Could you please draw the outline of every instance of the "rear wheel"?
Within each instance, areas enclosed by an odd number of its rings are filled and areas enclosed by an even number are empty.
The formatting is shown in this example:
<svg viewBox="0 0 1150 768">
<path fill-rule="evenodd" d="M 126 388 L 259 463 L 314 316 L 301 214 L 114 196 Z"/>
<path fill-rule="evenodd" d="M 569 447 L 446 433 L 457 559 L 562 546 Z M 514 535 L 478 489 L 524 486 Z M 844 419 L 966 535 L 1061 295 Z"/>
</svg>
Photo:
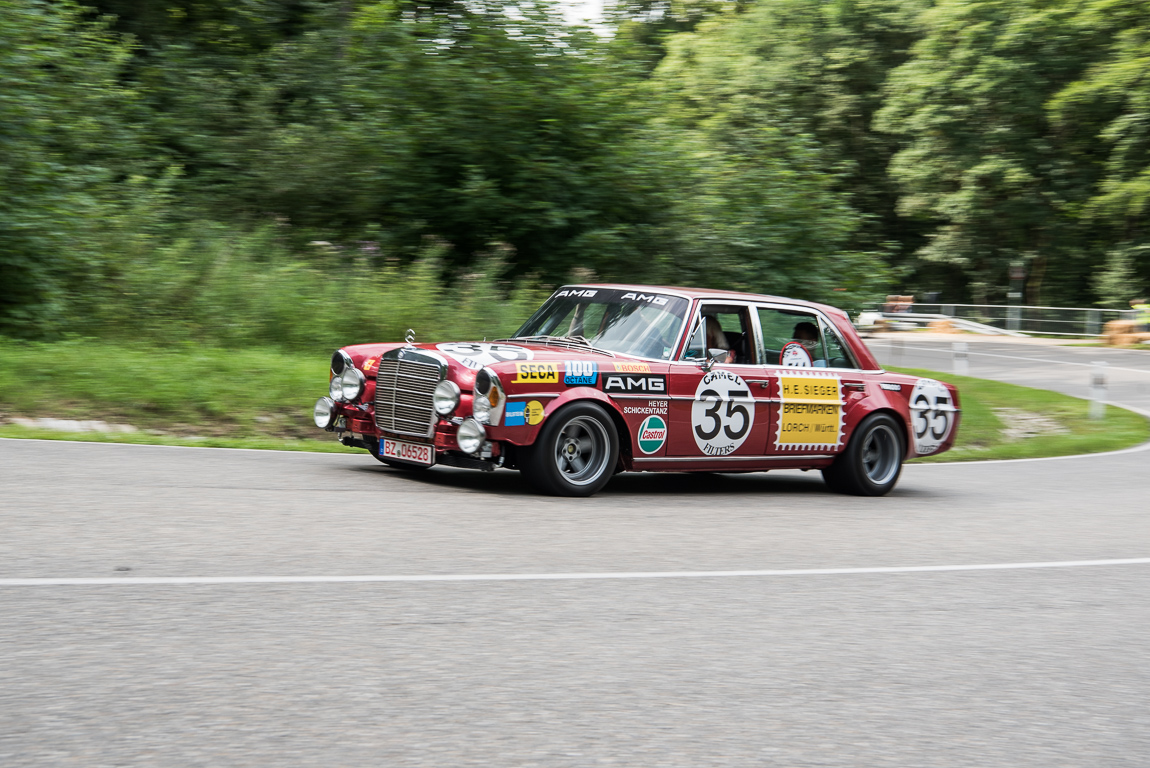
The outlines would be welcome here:
<svg viewBox="0 0 1150 768">
<path fill-rule="evenodd" d="M 520 464 L 521 474 L 538 490 L 547 494 L 563 496 L 589 496 L 600 490 L 613 475 L 618 459 L 619 449 L 618 436 L 610 418 L 601 406 L 588 402 L 578 402 L 564 407 L 550 417 L 541 430 L 534 444 L 528 448 L 521 449 L 522 457 Z"/>
<path fill-rule="evenodd" d="M 882 496 L 894 488 L 900 475 L 902 460 L 905 453 L 904 431 L 896 420 L 888 414 L 878 413 L 867 417 L 857 426 L 845 451 L 837 457 L 832 465 L 822 470 L 823 477 L 829 487 L 835 492 L 866 496 Z"/>
</svg>

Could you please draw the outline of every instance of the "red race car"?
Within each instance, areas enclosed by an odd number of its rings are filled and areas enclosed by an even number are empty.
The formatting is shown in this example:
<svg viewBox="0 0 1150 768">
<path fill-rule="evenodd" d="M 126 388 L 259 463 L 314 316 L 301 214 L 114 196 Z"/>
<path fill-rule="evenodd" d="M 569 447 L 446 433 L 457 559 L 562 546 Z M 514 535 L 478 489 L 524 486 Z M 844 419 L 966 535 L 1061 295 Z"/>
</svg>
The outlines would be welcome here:
<svg viewBox="0 0 1150 768">
<path fill-rule="evenodd" d="M 744 472 L 778 469 L 819 469 L 832 490 L 861 495 L 884 495 L 896 485 L 904 459 L 943 452 L 952 446 L 960 414 L 956 388 L 936 380 L 884 372 L 841 310 L 804 301 L 725 291 L 621 285 L 571 285 L 558 289 L 513 337 L 490 342 L 416 343 L 410 330 L 406 343 L 348 345 L 332 356 L 329 396 L 320 398 L 314 410 L 316 425 L 393 467 L 416 469 L 438 464 L 486 470 L 516 467 L 537 490 L 556 495 L 591 496 L 619 471 Z"/>
</svg>

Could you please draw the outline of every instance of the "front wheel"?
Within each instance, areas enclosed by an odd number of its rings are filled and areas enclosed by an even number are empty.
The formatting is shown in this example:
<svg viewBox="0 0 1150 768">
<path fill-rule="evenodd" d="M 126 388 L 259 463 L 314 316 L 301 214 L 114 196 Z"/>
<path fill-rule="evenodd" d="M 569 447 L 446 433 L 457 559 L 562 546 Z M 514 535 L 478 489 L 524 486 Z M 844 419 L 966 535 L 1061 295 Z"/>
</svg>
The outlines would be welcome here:
<svg viewBox="0 0 1150 768">
<path fill-rule="evenodd" d="M 618 436 L 611 420 L 602 407 L 590 402 L 579 402 L 567 406 L 552 414 L 540 432 L 534 444 L 523 450 L 523 459 L 520 463 L 521 474 L 538 490 L 546 494 L 562 496 L 589 496 L 600 490 L 613 475 L 619 452 Z"/>
<path fill-rule="evenodd" d="M 903 456 L 905 452 L 904 431 L 896 420 L 888 414 L 879 413 L 868 416 L 857 426 L 845 451 L 828 467 L 822 470 L 823 477 L 829 487 L 835 492 L 864 496 L 881 496 L 893 489 L 900 475 Z"/>
</svg>

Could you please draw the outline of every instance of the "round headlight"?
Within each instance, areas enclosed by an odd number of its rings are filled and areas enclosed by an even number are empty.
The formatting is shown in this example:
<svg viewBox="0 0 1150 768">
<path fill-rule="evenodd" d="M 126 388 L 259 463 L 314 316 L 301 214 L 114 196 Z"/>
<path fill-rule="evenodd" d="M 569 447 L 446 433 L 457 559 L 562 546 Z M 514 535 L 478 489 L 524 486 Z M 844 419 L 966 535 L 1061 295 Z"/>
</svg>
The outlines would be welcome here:
<svg viewBox="0 0 1150 768">
<path fill-rule="evenodd" d="M 333 400 L 338 402 L 343 400 L 342 389 L 342 383 L 341 376 L 337 375 L 330 380 L 329 387 L 329 395 Z"/>
<path fill-rule="evenodd" d="M 333 353 L 331 361 L 331 370 L 337 377 L 347 368 L 353 367 L 353 363 L 348 353 L 341 349 Z"/>
<path fill-rule="evenodd" d="M 492 384 L 492 374 L 485 368 L 479 371 L 476 376 L 474 386 L 474 391 L 478 394 L 487 395 L 491 388 Z"/>
<path fill-rule="evenodd" d="M 325 397 L 321 397 L 316 402 L 313 415 L 316 426 L 322 429 L 328 429 L 332 424 L 334 420 L 335 410 L 335 404 L 331 398 Z"/>
<path fill-rule="evenodd" d="M 474 419 L 481 424 L 490 424 L 491 402 L 488 395 L 484 395 L 477 392 L 474 396 L 472 404 L 472 411 Z"/>
<path fill-rule="evenodd" d="M 484 367 L 477 374 L 474 387 L 475 396 L 472 407 L 474 418 L 482 424 L 496 425 L 500 423 L 505 398 L 498 374 Z"/>
<path fill-rule="evenodd" d="M 473 419 L 469 418 L 464 420 L 460 426 L 456 436 L 457 442 L 461 450 L 470 454 L 474 454 L 479 452 L 483 444 L 486 435 L 484 427 Z"/>
<path fill-rule="evenodd" d="M 359 397 L 364 388 L 365 378 L 359 370 L 353 367 L 349 367 L 344 370 L 340 377 L 341 383 L 341 393 L 344 401 L 353 402 Z"/>
<path fill-rule="evenodd" d="M 437 414 L 441 416 L 449 416 L 457 407 L 460 400 L 460 389 L 454 382 L 447 380 L 443 380 L 437 385 L 434 391 L 433 398 L 434 408 Z"/>
</svg>

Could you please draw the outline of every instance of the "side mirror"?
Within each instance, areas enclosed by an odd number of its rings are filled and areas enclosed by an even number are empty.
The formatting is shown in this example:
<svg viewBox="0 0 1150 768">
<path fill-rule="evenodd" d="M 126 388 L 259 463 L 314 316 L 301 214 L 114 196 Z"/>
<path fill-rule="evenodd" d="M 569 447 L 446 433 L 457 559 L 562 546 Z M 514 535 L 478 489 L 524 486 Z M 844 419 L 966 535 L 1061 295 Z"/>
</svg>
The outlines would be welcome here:
<svg viewBox="0 0 1150 768">
<path fill-rule="evenodd" d="M 725 362 L 729 350 L 720 348 L 707 348 L 708 355 L 706 359 L 699 361 L 705 373 L 709 372 L 716 362 Z"/>
</svg>

